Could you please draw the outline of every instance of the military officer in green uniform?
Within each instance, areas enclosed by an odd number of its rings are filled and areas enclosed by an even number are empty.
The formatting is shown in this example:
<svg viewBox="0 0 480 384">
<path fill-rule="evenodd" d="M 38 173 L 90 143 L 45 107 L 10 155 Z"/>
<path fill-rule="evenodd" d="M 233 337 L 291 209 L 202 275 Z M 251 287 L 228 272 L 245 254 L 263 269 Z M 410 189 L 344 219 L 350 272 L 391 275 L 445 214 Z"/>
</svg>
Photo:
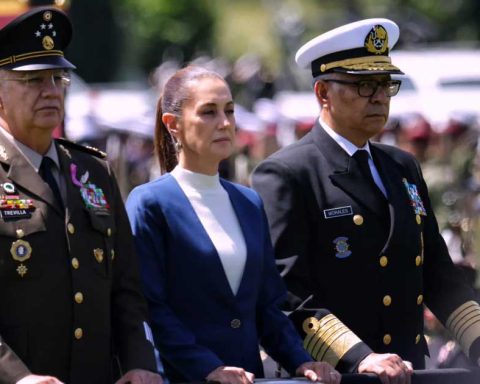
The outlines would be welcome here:
<svg viewBox="0 0 480 384">
<path fill-rule="evenodd" d="M 103 153 L 62 140 L 52 140 L 52 130 L 61 124 L 64 116 L 64 96 L 70 81 L 69 70 L 75 67 L 64 58 L 63 51 L 71 39 L 71 25 L 66 15 L 54 8 L 35 8 L 14 20 L 0 31 L 0 326 L 0 384 L 57 383 L 100 384 L 113 383 L 115 371 L 120 377 L 117 383 L 161 383 L 146 317 L 146 308 L 141 291 L 129 225 L 115 179 Z"/>
<path fill-rule="evenodd" d="M 367 19 L 339 27 L 309 41 L 297 51 L 296 60 L 299 65 L 312 71 L 315 96 L 321 107 L 320 116 L 310 133 L 294 144 L 279 151 L 262 162 L 253 173 L 252 182 L 264 201 L 278 262 L 284 267 L 285 280 L 290 292 L 291 310 L 300 307 L 323 308 L 316 316 L 299 325 L 306 336 L 306 346 L 317 360 L 329 362 L 341 372 L 372 372 L 379 375 L 383 383 L 409 383 L 412 370 L 424 368 L 424 357 L 428 352 L 423 333 L 423 306 L 427 305 L 449 329 L 472 360 L 476 362 L 480 354 L 480 308 L 471 289 L 455 269 L 439 231 L 419 164 L 413 156 L 395 147 L 375 143 L 369 140 L 381 131 L 387 121 L 391 98 L 397 94 L 402 81 L 391 78 L 391 74 L 403 74 L 391 61 L 389 52 L 399 37 L 399 27 L 389 19 Z"/>
</svg>

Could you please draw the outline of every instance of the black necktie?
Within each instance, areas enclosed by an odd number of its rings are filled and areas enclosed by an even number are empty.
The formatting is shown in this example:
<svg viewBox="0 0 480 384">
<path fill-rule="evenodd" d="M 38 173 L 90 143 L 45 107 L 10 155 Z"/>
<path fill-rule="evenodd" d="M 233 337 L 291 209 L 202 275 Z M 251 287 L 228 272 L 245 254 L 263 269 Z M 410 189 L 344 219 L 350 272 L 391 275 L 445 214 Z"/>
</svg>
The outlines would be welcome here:
<svg viewBox="0 0 480 384">
<path fill-rule="evenodd" d="M 373 189 L 381 195 L 384 200 L 385 196 L 376 183 L 371 172 L 370 167 L 368 162 L 369 158 L 369 153 L 365 150 L 357 150 L 352 157 L 355 159 L 363 175 L 369 183 Z"/>
<path fill-rule="evenodd" d="M 41 163 L 39 170 L 40 175 L 43 179 L 50 187 L 53 192 L 56 199 L 59 205 L 63 208 L 63 203 L 59 188 L 57 183 L 54 177 L 52 170 L 55 165 L 54 161 L 50 157 L 44 156 Z"/>
</svg>

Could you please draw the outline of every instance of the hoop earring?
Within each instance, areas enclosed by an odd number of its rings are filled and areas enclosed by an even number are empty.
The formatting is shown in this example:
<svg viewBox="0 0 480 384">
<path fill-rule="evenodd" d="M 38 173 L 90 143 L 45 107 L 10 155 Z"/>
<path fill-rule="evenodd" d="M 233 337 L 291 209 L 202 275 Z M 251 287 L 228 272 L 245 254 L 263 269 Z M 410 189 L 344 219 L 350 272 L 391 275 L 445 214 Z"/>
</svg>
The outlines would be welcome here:
<svg viewBox="0 0 480 384">
<path fill-rule="evenodd" d="M 178 154 L 182 149 L 183 147 L 181 142 L 180 141 L 176 141 L 175 144 L 175 149 Z"/>
</svg>

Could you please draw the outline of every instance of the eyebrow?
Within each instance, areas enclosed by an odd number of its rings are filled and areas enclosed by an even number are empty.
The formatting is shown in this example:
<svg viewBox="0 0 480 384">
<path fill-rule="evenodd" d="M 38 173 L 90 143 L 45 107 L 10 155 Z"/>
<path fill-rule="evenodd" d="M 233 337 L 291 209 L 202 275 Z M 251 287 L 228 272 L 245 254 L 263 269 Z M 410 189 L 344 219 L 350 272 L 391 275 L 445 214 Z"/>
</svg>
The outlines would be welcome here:
<svg viewBox="0 0 480 384">
<path fill-rule="evenodd" d="M 206 103 L 201 105 L 201 107 L 206 107 L 217 106 L 218 103 L 212 102 L 208 102 Z M 229 101 L 225 104 L 229 106 L 231 105 L 234 105 L 234 102 L 233 101 Z"/>
</svg>

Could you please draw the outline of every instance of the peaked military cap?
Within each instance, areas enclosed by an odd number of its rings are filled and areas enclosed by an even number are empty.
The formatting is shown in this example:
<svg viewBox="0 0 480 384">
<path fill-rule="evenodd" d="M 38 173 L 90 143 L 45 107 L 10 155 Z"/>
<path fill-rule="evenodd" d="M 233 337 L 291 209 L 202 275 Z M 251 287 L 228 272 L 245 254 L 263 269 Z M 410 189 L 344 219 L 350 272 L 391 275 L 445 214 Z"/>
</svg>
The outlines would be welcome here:
<svg viewBox="0 0 480 384">
<path fill-rule="evenodd" d="M 311 68 L 313 77 L 332 72 L 341 72 L 355 74 L 404 74 L 401 70 L 392 64 L 389 53 L 399 38 L 399 29 L 396 23 L 388 19 L 380 18 L 372 18 L 350 23 L 334 29 L 316 37 L 305 44 L 297 51 L 295 59 L 298 65 L 303 68 Z"/>
<path fill-rule="evenodd" d="M 50 7 L 37 7 L 23 14 L 12 21 L 0 30 L 0 69 L 14 70 L 18 71 L 51 69 L 58 68 L 72 69 L 76 67 L 64 58 L 64 50 L 70 42 L 72 34 L 72 25 L 66 14 L 56 8 Z"/>
</svg>

